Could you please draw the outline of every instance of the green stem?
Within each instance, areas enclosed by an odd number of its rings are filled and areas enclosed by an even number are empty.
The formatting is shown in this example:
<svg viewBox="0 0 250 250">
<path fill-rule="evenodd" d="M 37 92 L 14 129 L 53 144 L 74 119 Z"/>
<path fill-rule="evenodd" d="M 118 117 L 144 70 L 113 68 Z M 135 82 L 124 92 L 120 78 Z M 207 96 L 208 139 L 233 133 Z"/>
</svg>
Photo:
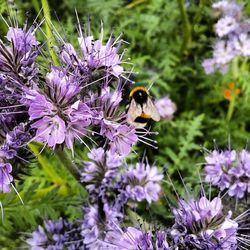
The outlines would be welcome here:
<svg viewBox="0 0 250 250">
<path fill-rule="evenodd" d="M 185 8 L 184 0 L 177 0 L 179 7 L 180 12 L 183 24 L 183 41 L 180 52 L 181 52 L 181 54 L 186 52 L 186 51 L 190 44 L 192 39 L 191 36 L 191 28 Z"/>
<path fill-rule="evenodd" d="M 52 33 L 51 18 L 49 5 L 47 0 L 41 0 L 43 11 L 45 19 L 44 26 L 45 24 L 46 33 L 48 41 L 49 39 L 48 49 L 51 56 L 52 60 L 55 65 L 56 65 L 60 64 L 58 62 L 57 56 L 53 49 L 52 50 L 54 43 L 55 45 L 55 41 Z"/>
<path fill-rule="evenodd" d="M 232 100 L 231 98 L 230 103 L 228 108 L 227 117 L 226 118 L 227 122 L 230 122 L 231 119 L 234 111 L 235 103 L 235 98 L 236 97 L 232 96 Z"/>
<path fill-rule="evenodd" d="M 38 0 L 32 0 L 32 5 L 33 5 L 35 10 L 36 10 L 37 13 L 39 13 L 40 9 L 41 9 L 40 4 Z"/>
<path fill-rule="evenodd" d="M 237 57 L 233 60 L 232 65 L 232 69 L 233 81 L 237 82 L 237 80 L 239 76 L 239 58 Z M 226 120 L 227 118 L 227 122 L 230 122 L 231 119 L 234 111 L 235 105 L 235 99 L 236 97 L 234 93 L 233 92 L 232 98 L 229 105 Z"/>
<path fill-rule="evenodd" d="M 71 161 L 67 154 L 67 153 L 62 150 L 58 149 L 56 149 L 55 152 L 57 156 L 63 165 L 63 166 L 67 168 L 68 170 L 74 177 L 77 181 L 80 181 L 81 178 L 81 174 L 79 170 L 75 164 Z"/>
</svg>

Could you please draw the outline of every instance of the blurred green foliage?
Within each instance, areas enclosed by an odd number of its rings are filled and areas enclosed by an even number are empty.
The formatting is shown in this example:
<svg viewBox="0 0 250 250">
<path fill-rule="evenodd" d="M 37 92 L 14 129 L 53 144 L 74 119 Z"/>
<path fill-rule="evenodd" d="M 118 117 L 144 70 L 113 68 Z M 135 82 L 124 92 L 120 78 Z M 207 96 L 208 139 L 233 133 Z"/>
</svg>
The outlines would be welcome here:
<svg viewBox="0 0 250 250">
<path fill-rule="evenodd" d="M 250 125 L 250 83 L 249 63 L 245 60 L 244 67 L 236 61 L 233 68 L 225 75 L 217 74 L 207 76 L 201 66 L 203 60 L 211 56 L 213 43 L 216 39 L 213 31 L 216 15 L 211 8 L 212 1 L 196 0 L 187 1 L 181 0 L 80 0 L 57 0 L 49 2 L 53 23 L 66 39 L 73 43 L 77 42 L 75 9 L 84 24 L 90 18 L 92 32 L 97 36 L 100 29 L 100 24 L 103 20 L 106 38 L 112 31 L 117 36 L 123 32 L 123 39 L 129 43 L 125 58 L 130 58 L 138 73 L 135 77 L 135 82 L 147 86 L 153 83 L 152 94 L 156 99 L 168 94 L 177 105 L 177 111 L 173 120 L 169 121 L 162 121 L 153 125 L 152 130 L 158 131 L 159 135 L 154 137 L 158 142 L 158 150 L 138 144 L 136 151 L 141 155 L 146 150 L 150 163 L 155 162 L 158 167 L 168 171 L 164 182 L 165 195 L 161 200 L 150 207 L 150 218 L 147 214 L 146 205 L 142 203 L 139 209 L 145 219 L 153 221 L 152 217 L 168 219 L 169 215 L 168 203 L 174 202 L 175 196 L 170 190 L 169 175 L 179 193 L 184 193 L 184 189 L 180 174 L 187 186 L 192 190 L 199 189 L 199 177 L 204 159 L 203 147 L 213 149 L 215 139 L 218 146 L 227 147 L 230 139 L 231 147 L 242 148 L 248 144 Z M 80 206 L 87 201 L 85 191 L 64 168 L 61 162 L 52 151 L 44 150 L 33 164 L 31 174 L 15 186 L 23 199 L 24 206 L 14 191 L 6 195 L 0 194 L 0 199 L 4 208 L 4 220 L 0 222 L 0 243 L 1 249 L 13 249 L 23 244 L 24 232 L 29 232 L 42 222 L 43 218 L 55 219 L 64 216 L 73 219 L 81 216 Z M 5 17 L 16 12 L 21 24 L 27 14 L 31 23 L 42 7 L 42 3 L 37 0 L 18 0 L 14 3 L 7 4 L 5 0 L 0 0 L 0 13 Z M 223 94 L 232 81 L 241 92 L 231 107 L 229 101 L 225 99 Z M 86 160 L 86 151 L 80 145 L 75 154 Z M 1 38 L 5 35 L 7 28 L 5 24 L 1 21 Z M 245 7 L 246 15 L 250 15 L 250 2 L 245 0 Z M 38 144 L 31 144 L 32 150 L 38 153 L 42 146 Z M 136 161 L 136 155 L 128 161 Z M 41 33 L 39 39 L 43 39 Z"/>
</svg>

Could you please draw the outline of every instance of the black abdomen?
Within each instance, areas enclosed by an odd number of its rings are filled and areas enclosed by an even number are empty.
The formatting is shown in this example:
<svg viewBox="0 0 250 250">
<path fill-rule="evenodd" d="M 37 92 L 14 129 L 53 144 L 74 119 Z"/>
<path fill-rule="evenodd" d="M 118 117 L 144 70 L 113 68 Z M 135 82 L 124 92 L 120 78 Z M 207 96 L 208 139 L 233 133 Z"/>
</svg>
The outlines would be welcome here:
<svg viewBox="0 0 250 250">
<path fill-rule="evenodd" d="M 151 118 L 147 118 L 139 116 L 134 120 L 134 122 L 141 123 L 147 123 L 150 119 Z"/>
</svg>

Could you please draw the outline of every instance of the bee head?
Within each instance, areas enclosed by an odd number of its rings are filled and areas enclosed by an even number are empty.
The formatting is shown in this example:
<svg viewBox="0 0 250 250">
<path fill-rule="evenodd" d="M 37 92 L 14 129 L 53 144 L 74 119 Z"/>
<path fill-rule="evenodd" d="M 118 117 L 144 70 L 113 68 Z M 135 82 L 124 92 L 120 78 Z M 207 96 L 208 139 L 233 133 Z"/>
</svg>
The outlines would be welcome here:
<svg viewBox="0 0 250 250">
<path fill-rule="evenodd" d="M 143 87 L 136 87 L 132 89 L 129 96 L 134 99 L 136 103 L 141 104 L 142 104 L 146 103 L 148 98 L 149 94 L 147 89 Z"/>
</svg>

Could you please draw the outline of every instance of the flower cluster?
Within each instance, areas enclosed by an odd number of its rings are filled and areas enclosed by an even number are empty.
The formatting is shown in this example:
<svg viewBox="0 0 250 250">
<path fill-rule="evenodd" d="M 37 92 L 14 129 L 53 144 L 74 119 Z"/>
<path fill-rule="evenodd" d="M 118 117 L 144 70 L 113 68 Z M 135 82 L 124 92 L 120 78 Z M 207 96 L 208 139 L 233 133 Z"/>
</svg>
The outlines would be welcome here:
<svg viewBox="0 0 250 250">
<path fill-rule="evenodd" d="M 126 166 L 124 158 L 117 154 L 113 154 L 112 151 L 106 151 L 102 148 L 95 149 L 92 149 L 88 156 L 91 161 L 85 161 L 83 164 L 84 167 L 81 180 L 86 186 L 92 206 L 85 208 L 83 228 L 82 234 L 84 238 L 84 242 L 92 246 L 100 244 L 99 240 L 104 240 L 105 236 L 104 231 L 114 230 L 119 223 L 123 218 L 123 213 L 124 207 L 128 200 L 135 201 L 139 201 L 146 200 L 150 203 L 159 199 L 159 191 L 161 190 L 160 183 L 163 178 L 163 175 L 159 173 L 156 167 L 151 167 L 149 164 L 139 163 L 135 166 Z"/>
<path fill-rule="evenodd" d="M 86 249 L 83 242 L 81 238 L 81 229 L 79 225 L 65 221 L 65 220 L 61 218 L 57 221 L 44 221 L 44 226 L 39 226 L 38 229 L 33 232 L 31 237 L 26 240 L 27 243 L 31 248 L 33 250 L 53 249 L 60 250 L 66 249 L 71 250 L 82 250 Z"/>
<path fill-rule="evenodd" d="M 205 169 L 205 180 L 213 185 L 217 187 L 222 191 L 226 189 L 229 195 L 238 198 L 243 198 L 246 193 L 250 193 L 250 153 L 246 150 L 242 150 L 238 152 L 234 150 L 229 150 L 221 151 L 215 150 L 205 157 L 206 162 Z"/>
<path fill-rule="evenodd" d="M 141 162 L 136 164 L 136 167 L 132 166 L 129 167 L 125 175 L 127 184 L 126 187 L 126 193 L 128 197 L 134 200 L 139 201 L 146 199 L 149 204 L 153 201 L 157 201 L 159 198 L 159 194 L 161 189 L 160 184 L 161 180 L 163 179 L 163 175 L 159 173 L 156 167 L 152 167 L 148 164 L 145 164 Z"/>
<path fill-rule="evenodd" d="M 28 164 L 33 157 L 33 154 L 27 149 L 26 144 L 33 136 L 33 131 L 27 126 L 22 122 L 11 131 L 6 134 L 6 138 L 2 144 L 0 144 L 0 191 L 5 192 L 9 192 L 11 184 L 14 179 L 19 179 L 21 174 L 26 174 L 28 170 L 27 168 Z"/>
<path fill-rule="evenodd" d="M 105 240 L 106 241 L 102 243 L 104 249 L 118 250 L 118 249 L 122 250 L 131 249 L 141 249 L 154 250 L 152 249 L 161 250 L 168 250 L 172 249 L 170 248 L 166 238 L 166 232 L 162 230 L 157 230 L 157 231 L 153 233 L 150 231 L 145 231 L 141 229 L 134 227 L 129 227 L 124 230 L 123 232 L 120 228 L 115 231 L 109 231 L 106 236 Z"/>
<path fill-rule="evenodd" d="M 80 52 L 78 53 L 70 43 L 63 42 L 62 49 L 59 54 L 61 61 L 61 66 L 51 66 L 44 81 L 38 85 L 29 87 L 22 96 L 21 103 L 28 108 L 28 113 L 32 128 L 36 130 L 35 139 L 44 143 L 50 147 L 54 148 L 58 145 L 64 144 L 73 151 L 75 141 L 77 140 L 86 145 L 85 140 L 92 140 L 92 134 L 100 136 L 96 140 L 99 146 L 105 146 L 111 149 L 112 152 L 122 155 L 126 155 L 130 153 L 132 147 L 138 140 L 135 128 L 126 123 L 126 113 L 117 111 L 122 101 L 122 92 L 126 83 L 131 81 L 123 81 L 122 57 L 118 53 L 117 47 L 121 42 L 110 37 L 106 45 L 103 42 L 102 34 L 99 40 L 94 40 L 92 36 L 88 36 L 80 32 L 78 40 L 79 42 Z"/>
<path fill-rule="evenodd" d="M 237 56 L 250 57 L 250 37 L 249 39 L 250 25 L 249 20 L 244 18 L 242 11 L 243 5 L 238 4 L 233 1 L 223 0 L 217 2 L 212 5 L 214 9 L 219 11 L 221 14 L 221 18 L 217 22 L 215 26 L 215 31 L 219 39 L 214 46 L 213 57 L 208 59 L 204 60 L 202 64 L 206 73 L 209 74 L 214 73 L 217 69 L 225 73 L 228 69 L 229 63 Z"/>
<path fill-rule="evenodd" d="M 154 104 L 158 111 L 162 119 L 165 119 L 169 120 L 173 118 L 174 113 L 175 113 L 177 108 L 175 103 L 167 96 L 164 97 L 156 100 Z"/>
<path fill-rule="evenodd" d="M 7 34 L 7 44 L 5 45 L 3 41 L 0 41 L 0 191 L 5 192 L 9 192 L 12 184 L 13 178 L 19 178 L 19 175 L 26 172 L 26 164 L 32 155 L 26 146 L 33 136 L 33 131 L 28 123 L 29 118 L 27 112 L 27 108 L 23 105 L 21 101 L 23 94 L 32 86 L 34 86 L 37 79 L 38 69 L 35 61 L 38 53 L 38 43 L 35 38 L 34 34 L 37 29 L 32 28 L 28 29 L 25 26 L 23 29 L 16 27 L 10 27 Z"/>
<path fill-rule="evenodd" d="M 187 201 L 183 200 L 179 200 L 178 208 L 174 208 L 173 212 L 175 219 L 175 223 L 171 230 L 171 235 L 175 246 L 181 249 L 229 249 L 231 250 L 238 249 L 237 237 L 238 224 L 235 220 L 231 219 L 232 214 L 230 210 L 226 216 L 224 212 L 221 200 L 218 196 L 210 201 L 203 195 L 199 200 L 191 199 Z"/>
</svg>

